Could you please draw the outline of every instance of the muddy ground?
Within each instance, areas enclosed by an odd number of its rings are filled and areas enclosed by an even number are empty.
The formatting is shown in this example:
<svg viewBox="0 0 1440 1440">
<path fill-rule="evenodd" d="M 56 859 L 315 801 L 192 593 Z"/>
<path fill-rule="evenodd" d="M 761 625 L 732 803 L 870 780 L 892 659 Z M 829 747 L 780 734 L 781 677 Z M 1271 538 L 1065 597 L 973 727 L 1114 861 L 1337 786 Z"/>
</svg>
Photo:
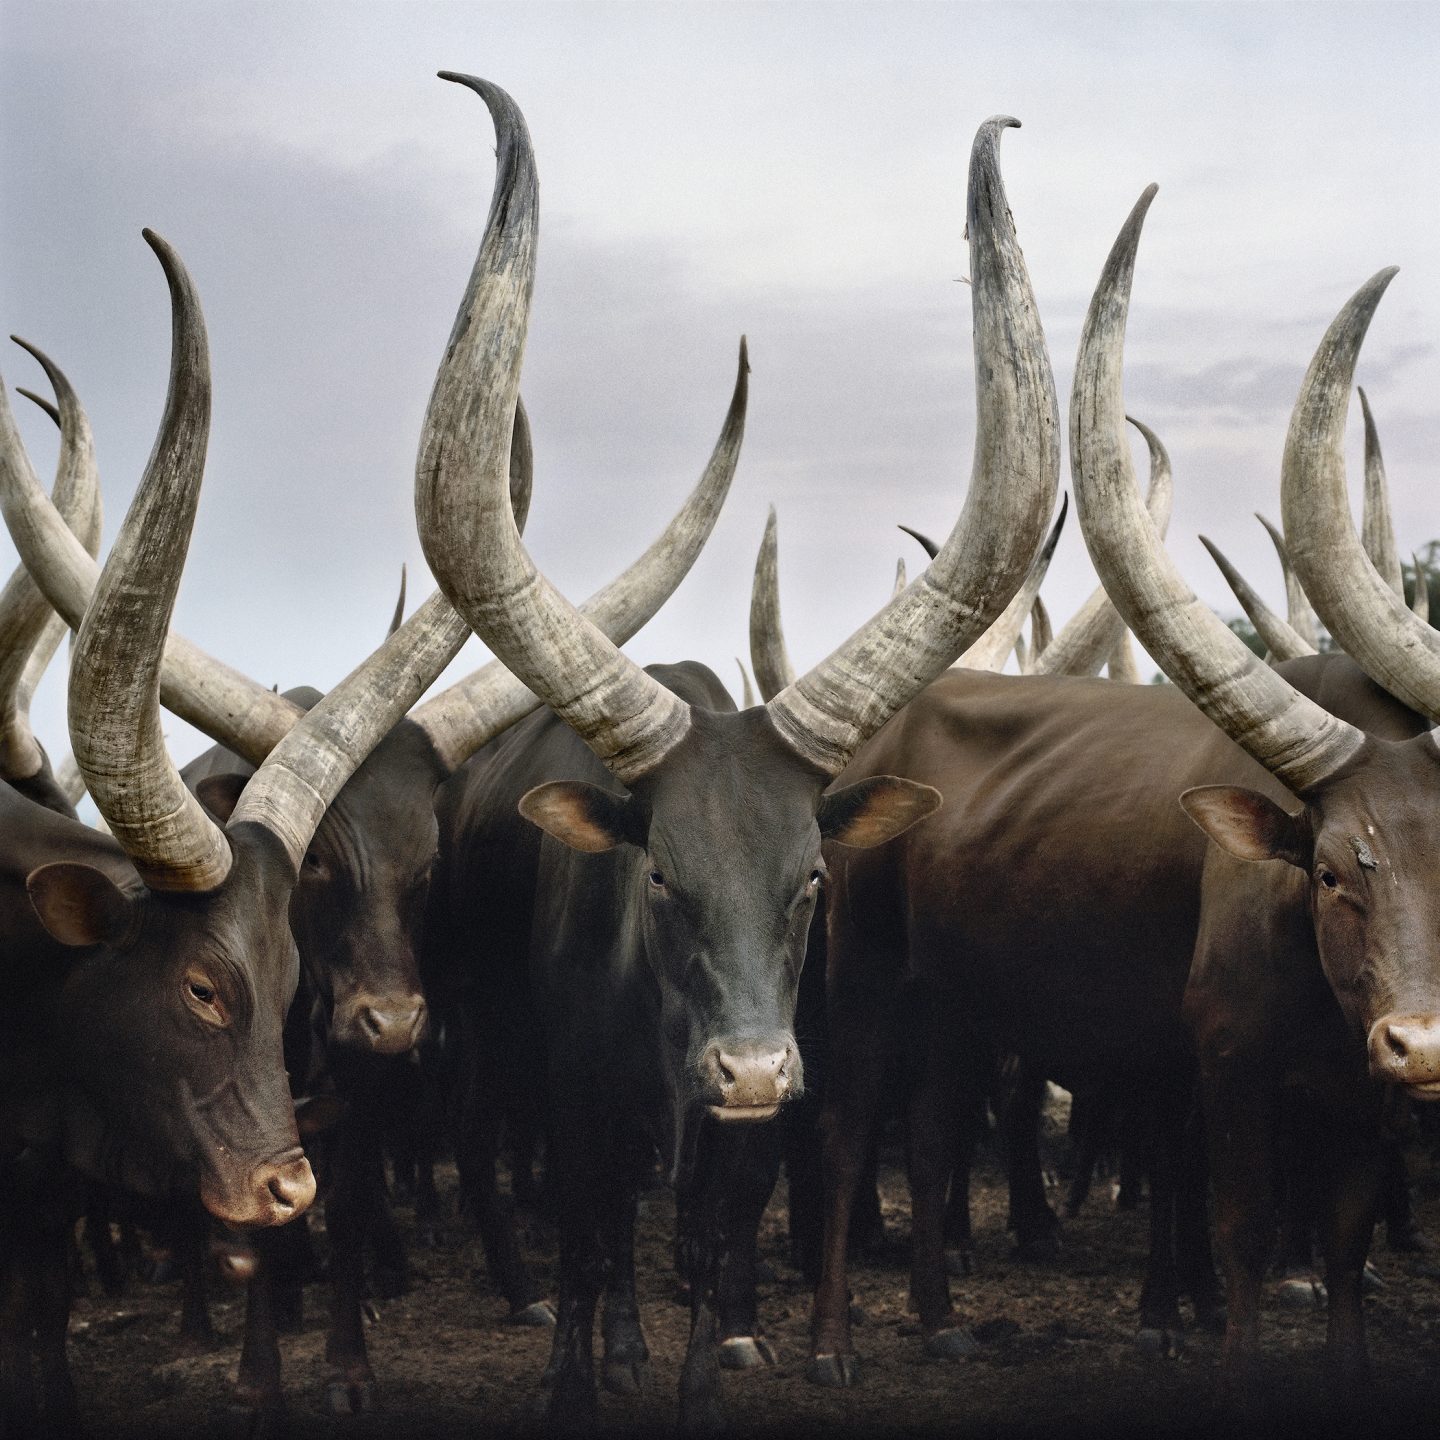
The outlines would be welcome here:
<svg viewBox="0 0 1440 1440">
<path fill-rule="evenodd" d="M 904 1240 L 909 1215 L 903 1177 L 891 1163 L 881 1170 L 887 1246 L 851 1273 L 865 1323 L 854 1332 L 864 1366 L 863 1384 L 848 1391 L 820 1390 L 804 1380 L 810 1298 L 787 1259 L 783 1185 L 766 1217 L 761 1250 L 777 1278 L 763 1287 L 762 1322 L 778 1356 L 775 1368 L 723 1377 L 728 1413 L 737 1433 L 852 1434 L 942 1431 L 961 1435 L 1234 1434 L 1212 1403 L 1217 1339 L 1193 1331 L 1177 1360 L 1145 1356 L 1134 1345 L 1135 1313 L 1145 1251 L 1146 1209 L 1119 1214 L 1100 1185 L 1080 1217 L 1065 1224 L 1060 1259 L 1044 1266 L 1016 1261 L 1005 1228 L 1005 1192 L 997 1170 L 987 1166 L 973 1188 L 978 1272 L 954 1284 L 958 1307 L 982 1343 L 978 1356 L 959 1362 L 926 1359 L 906 1309 Z M 447 1245 L 413 1250 L 410 1292 L 380 1305 L 367 1337 L 379 1387 L 375 1411 L 335 1420 L 323 1411 L 325 1292 L 319 1285 L 307 1289 L 303 1330 L 282 1340 L 293 1437 L 464 1436 L 525 1428 L 548 1351 L 549 1333 L 505 1325 L 505 1305 L 485 1276 L 479 1245 L 453 1227 Z M 101 1297 L 92 1277 L 90 1291 L 73 1309 L 71 1354 L 83 1412 L 92 1435 L 138 1437 L 227 1433 L 227 1389 L 237 1357 L 244 1302 L 239 1292 L 217 1289 L 213 1314 L 222 1339 L 212 1353 L 177 1358 L 178 1286 L 134 1284 L 118 1301 Z M 1393 1255 L 1378 1234 L 1373 1258 L 1386 1287 L 1366 1302 L 1378 1396 L 1364 1431 L 1440 1436 L 1440 1256 Z M 638 1397 L 600 1396 L 601 1427 L 612 1433 L 670 1426 L 688 1315 L 675 1302 L 670 1257 L 672 1206 L 668 1193 L 658 1189 L 644 1197 L 640 1227 L 640 1297 L 654 1365 L 648 1393 Z M 1264 1434 L 1344 1430 L 1320 1383 L 1324 1314 L 1270 1305 L 1265 1328 L 1269 1410 L 1259 1428 Z M 1440 1237 L 1440 1186 L 1424 1181 L 1416 1187 L 1419 1218 L 1430 1234 Z M 554 1288 L 554 1249 L 542 1226 L 529 1227 L 528 1255 Z M 453 1198 L 454 1169 L 446 1168 L 441 1185 Z M 397 1211 L 407 1234 L 413 1234 L 411 1213 Z"/>
</svg>

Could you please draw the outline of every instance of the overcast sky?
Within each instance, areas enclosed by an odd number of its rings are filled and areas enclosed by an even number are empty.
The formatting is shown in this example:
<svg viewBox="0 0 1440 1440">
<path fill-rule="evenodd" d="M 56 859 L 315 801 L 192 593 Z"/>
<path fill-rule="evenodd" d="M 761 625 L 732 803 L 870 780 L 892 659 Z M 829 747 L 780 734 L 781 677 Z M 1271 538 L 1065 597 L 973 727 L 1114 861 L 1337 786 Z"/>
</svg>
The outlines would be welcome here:
<svg viewBox="0 0 1440 1440">
<path fill-rule="evenodd" d="M 92 416 L 104 479 L 108 546 L 141 473 L 164 398 L 170 324 L 163 276 L 139 234 L 149 224 L 177 246 L 199 286 L 209 327 L 216 390 L 210 461 L 176 621 L 182 632 L 265 683 L 331 685 L 382 638 L 403 559 L 410 564 L 412 608 L 430 585 L 414 529 L 411 486 L 420 419 L 482 228 L 493 178 L 493 130 L 478 98 L 434 78 L 436 69 L 471 70 L 507 87 L 529 118 L 541 177 L 541 261 L 524 380 L 538 467 L 527 543 L 546 574 L 578 602 L 646 546 L 698 476 L 724 417 L 740 333 L 751 340 L 750 420 L 736 484 L 709 548 L 662 614 L 627 647 L 641 661 L 698 657 L 735 685 L 734 655 L 745 653 L 750 573 L 769 501 L 780 511 L 782 601 L 791 655 L 802 668 L 823 656 L 887 598 L 897 556 L 921 563 L 898 521 L 944 536 L 964 501 L 975 413 L 963 224 L 965 167 L 975 127 L 994 112 L 1023 120 L 1003 141 L 1006 183 L 1044 318 L 1064 413 L 1081 318 L 1110 242 L 1146 182 L 1161 183 L 1140 253 L 1127 357 L 1127 404 L 1168 443 L 1178 486 L 1170 549 L 1198 592 L 1228 616 L 1238 610 L 1195 536 L 1207 532 L 1279 609 L 1284 592 L 1255 508 L 1279 518 L 1279 460 L 1290 406 L 1312 352 L 1335 310 L 1379 267 L 1401 265 L 1360 362 L 1384 441 L 1402 550 L 1440 535 L 1440 510 L 1426 484 L 1440 446 L 1440 272 L 1435 161 L 1440 115 L 1433 73 L 1440 21 L 1422 5 L 842 5 L 67 3 L 2 0 L 0 21 L 0 319 L 65 367 Z M 1073 517 L 1044 593 L 1061 624 L 1096 583 Z M 34 707 L 40 738 L 65 749 L 59 664 Z M 55 462 L 50 424 L 21 399 L 17 411 L 41 474 Z M 41 379 L 29 357 L 7 343 L 0 370 L 11 387 Z M 172 749 L 183 761 L 204 743 L 172 719 Z M 1359 413 L 1352 417 L 1352 494 L 1359 484 Z M 473 640 L 457 666 L 483 658 Z"/>
</svg>

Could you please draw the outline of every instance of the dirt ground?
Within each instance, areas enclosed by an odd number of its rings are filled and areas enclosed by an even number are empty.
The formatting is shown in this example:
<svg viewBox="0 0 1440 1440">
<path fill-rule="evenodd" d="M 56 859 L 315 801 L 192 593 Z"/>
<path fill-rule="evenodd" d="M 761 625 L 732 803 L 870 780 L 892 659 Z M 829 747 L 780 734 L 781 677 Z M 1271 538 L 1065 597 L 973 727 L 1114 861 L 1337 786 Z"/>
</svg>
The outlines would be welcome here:
<svg viewBox="0 0 1440 1440">
<path fill-rule="evenodd" d="M 980 1354 L 960 1362 L 926 1359 L 906 1308 L 905 1239 L 909 1215 L 903 1177 L 891 1163 L 881 1175 L 887 1242 L 879 1254 L 852 1271 L 855 1299 L 866 1319 L 854 1332 L 864 1368 L 863 1384 L 847 1391 L 819 1390 L 804 1379 L 810 1299 L 786 1254 L 783 1184 L 766 1217 L 761 1252 L 778 1278 L 762 1287 L 762 1323 L 778 1356 L 773 1369 L 724 1376 L 727 1411 L 737 1433 L 1029 1435 L 1234 1434 L 1212 1404 L 1216 1338 L 1193 1332 L 1176 1360 L 1143 1355 L 1134 1344 L 1135 1316 L 1145 1250 L 1146 1210 L 1117 1213 L 1107 1184 L 1097 1186 L 1084 1214 L 1065 1224 L 1060 1258 L 1045 1266 L 1015 1261 L 1005 1229 L 1005 1189 L 993 1166 L 979 1174 L 973 1191 L 978 1272 L 953 1284 L 958 1306 L 981 1342 Z M 413 1249 L 410 1292 L 379 1305 L 367 1339 L 380 1390 L 375 1410 L 338 1420 L 322 1411 L 325 1290 L 309 1288 L 303 1330 L 282 1340 L 291 1431 L 294 1437 L 477 1435 L 526 1428 L 548 1351 L 549 1332 L 508 1327 L 503 1302 L 486 1278 L 478 1243 L 456 1232 L 439 1249 Z M 134 1284 L 121 1300 L 103 1299 L 93 1282 L 73 1310 L 71 1354 L 84 1417 L 93 1436 L 156 1437 L 233 1431 L 226 1400 L 238 1353 L 244 1298 L 217 1286 L 214 1316 L 222 1340 L 211 1354 L 177 1358 L 178 1286 Z M 1373 1259 L 1386 1287 L 1366 1302 L 1378 1396 L 1363 1428 L 1372 1433 L 1440 1436 L 1440 1256 L 1393 1255 L 1378 1234 Z M 669 1193 L 656 1189 L 643 1200 L 639 1256 L 641 1309 L 654 1361 L 649 1391 L 637 1397 L 600 1396 L 601 1429 L 619 1433 L 671 1426 L 689 1313 L 676 1304 L 669 1258 L 673 1209 Z M 1262 1433 L 1329 1433 L 1341 1428 L 1320 1384 L 1324 1314 L 1270 1305 L 1265 1324 L 1268 1405 Z M 1440 1239 L 1440 1186 L 1423 1180 L 1416 1188 L 1420 1221 Z M 534 1226 L 526 1233 L 529 1256 L 554 1288 L 554 1247 Z M 453 1194 L 454 1169 L 445 1169 L 441 1187 Z M 408 1236 L 412 1217 L 403 1206 L 398 1213 Z"/>
</svg>

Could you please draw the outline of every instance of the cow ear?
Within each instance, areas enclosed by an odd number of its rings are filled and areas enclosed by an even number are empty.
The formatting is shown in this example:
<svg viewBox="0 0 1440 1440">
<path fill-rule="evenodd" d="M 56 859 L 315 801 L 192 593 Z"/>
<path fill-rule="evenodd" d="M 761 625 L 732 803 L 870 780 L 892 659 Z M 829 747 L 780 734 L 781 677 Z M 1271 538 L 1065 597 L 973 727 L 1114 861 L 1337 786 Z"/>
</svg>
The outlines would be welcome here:
<svg viewBox="0 0 1440 1440">
<path fill-rule="evenodd" d="M 56 862 L 37 868 L 27 876 L 26 884 L 30 901 L 47 932 L 63 945 L 81 947 L 105 943 L 118 945 L 131 934 L 139 902 L 116 885 L 107 875 L 94 867 L 76 862 Z"/>
<path fill-rule="evenodd" d="M 194 793 L 208 811 L 223 825 L 228 822 L 251 776 L 231 773 L 207 775 L 195 784 Z"/>
<path fill-rule="evenodd" d="M 942 802 L 941 792 L 930 786 L 893 776 L 883 775 L 866 779 L 824 796 L 816 818 L 822 837 L 850 847 L 868 848 L 892 839 L 939 808 Z"/>
<path fill-rule="evenodd" d="M 521 814 L 545 832 L 573 849 L 588 853 L 601 853 L 625 842 L 643 844 L 643 835 L 638 834 L 636 807 L 632 798 L 621 796 L 584 782 L 550 782 L 534 788 L 521 797 L 518 807 Z"/>
<path fill-rule="evenodd" d="M 1256 791 L 1240 787 L 1215 785 L 1191 788 L 1180 796 L 1180 804 L 1195 823 L 1218 845 L 1229 854 L 1247 861 L 1284 860 L 1303 869 L 1309 868 L 1302 811 L 1292 815 L 1266 796 Z"/>
</svg>

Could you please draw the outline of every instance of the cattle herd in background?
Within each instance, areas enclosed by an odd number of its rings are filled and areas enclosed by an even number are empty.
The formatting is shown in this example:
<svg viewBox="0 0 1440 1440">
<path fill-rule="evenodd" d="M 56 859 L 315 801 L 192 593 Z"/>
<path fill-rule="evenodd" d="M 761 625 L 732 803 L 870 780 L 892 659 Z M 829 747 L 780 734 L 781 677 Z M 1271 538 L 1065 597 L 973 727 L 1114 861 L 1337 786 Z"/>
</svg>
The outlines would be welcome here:
<svg viewBox="0 0 1440 1440">
<path fill-rule="evenodd" d="M 926 1353 L 960 1359 L 975 1346 L 950 1298 L 945 1243 L 965 1237 L 964 1185 L 980 1114 L 1006 1074 L 1012 1217 L 1022 1247 L 1054 1240 L 1033 1133 L 1047 1082 L 1066 1087 L 1095 1132 L 1118 1124 L 1150 1187 L 1150 1255 L 1137 1313 L 1147 1348 L 1173 1351 L 1187 1300 L 1196 1323 L 1225 1330 L 1219 1381 L 1227 1405 L 1256 1405 L 1260 1294 L 1282 1209 L 1319 1247 L 1328 1297 L 1327 1376 L 1342 1400 L 1361 1398 L 1368 1377 L 1361 1294 L 1376 1215 L 1404 1228 L 1405 1165 L 1393 1137 L 1408 1103 L 1440 1097 L 1440 766 L 1440 636 L 1429 627 L 1421 566 L 1407 607 L 1368 400 L 1364 539 L 1348 514 L 1342 444 L 1357 352 L 1392 271 L 1362 286 L 1325 334 L 1296 400 L 1280 482 L 1288 620 L 1279 618 L 1211 546 L 1269 652 L 1262 661 L 1196 598 L 1165 554 L 1171 465 L 1148 428 L 1149 494 L 1137 491 L 1122 396 L 1124 330 L 1147 189 L 1110 250 L 1084 326 L 1068 414 L 1075 509 L 1103 587 L 1057 633 L 1038 594 L 1059 535 L 1060 415 L 1040 320 L 999 173 L 1000 117 L 981 126 L 971 156 L 967 215 L 978 434 L 966 505 L 929 566 L 828 657 L 797 677 L 783 644 L 774 512 L 755 569 L 749 638 L 760 703 L 740 708 L 704 665 L 635 666 L 620 649 L 679 585 L 713 529 L 739 460 L 748 394 L 746 346 L 719 439 L 698 483 L 659 540 L 579 608 L 537 572 L 521 541 L 533 477 L 529 429 L 519 394 L 538 226 L 537 174 L 523 117 L 497 86 L 446 73 L 485 101 L 499 145 L 493 203 L 423 424 L 414 489 L 420 539 L 440 589 L 331 692 L 272 693 L 168 629 L 203 472 L 211 396 L 205 329 L 195 288 L 171 246 L 147 232 L 171 291 L 170 387 L 155 449 L 103 567 L 94 443 L 76 392 L 41 350 L 61 452 L 52 494 L 38 484 L 0 386 L 0 505 L 23 562 L 0 599 L 0 813 L 4 823 L 0 1041 L 0 1436 L 64 1431 L 78 1414 L 65 1342 L 77 1222 L 108 1273 L 115 1221 L 141 1227 L 172 1250 L 186 1275 L 180 1333 L 206 1338 L 205 1271 L 219 1234 L 249 1289 L 236 1401 L 267 1432 L 284 1419 L 279 1335 L 315 1262 L 302 1212 L 323 1196 L 333 1297 L 324 1383 L 336 1415 L 373 1403 L 363 1321 L 369 1251 L 394 1283 L 405 1262 L 386 1200 L 386 1151 L 407 1153 L 420 1215 L 434 1217 L 433 1156 L 453 1152 L 464 1206 L 517 1323 L 554 1327 L 551 1361 L 535 1385 L 551 1423 L 585 1423 L 603 1386 L 634 1392 L 648 1371 L 633 1259 L 637 1192 L 658 1161 L 676 1191 L 676 1259 L 692 1308 L 678 1416 L 690 1428 L 722 1419 L 720 1373 L 770 1361 L 756 1298 L 756 1230 L 784 1164 L 796 1257 L 816 1287 L 809 1378 L 828 1387 L 857 1383 L 846 1268 L 851 1220 L 867 1202 L 873 1134 L 897 1106 L 905 1121 L 912 1216 L 910 1295 Z M 523 1264 L 496 1172 L 507 1147 L 517 1188 L 540 1152 L 559 1233 L 559 1294 L 543 1297 Z M 72 761 L 53 770 L 27 719 L 30 695 L 67 628 Z M 212 737 L 215 749 L 177 772 L 160 735 L 162 705 Z M 498 658 L 434 698 L 420 699 L 473 629 Z M 1138 685 L 1131 632 L 1175 683 Z M 105 826 L 75 819 L 87 789 Z M 1318 654 L 1317 614 L 1336 646 Z"/>
</svg>

